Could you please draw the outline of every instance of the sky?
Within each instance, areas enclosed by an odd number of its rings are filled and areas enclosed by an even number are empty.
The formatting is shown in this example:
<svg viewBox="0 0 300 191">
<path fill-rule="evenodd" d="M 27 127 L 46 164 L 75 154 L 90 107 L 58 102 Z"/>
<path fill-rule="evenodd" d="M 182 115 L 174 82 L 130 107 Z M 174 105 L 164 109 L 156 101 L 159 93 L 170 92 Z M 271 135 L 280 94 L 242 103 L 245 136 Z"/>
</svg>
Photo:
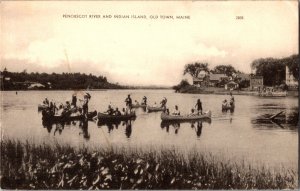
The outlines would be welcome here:
<svg viewBox="0 0 300 191">
<path fill-rule="evenodd" d="M 77 72 L 106 76 L 108 81 L 126 85 L 175 85 L 181 81 L 185 64 L 197 62 L 207 62 L 211 69 L 220 64 L 230 64 L 240 71 L 247 73 L 251 72 L 250 64 L 254 59 L 270 57 L 280 58 L 298 53 L 298 1 L 290 1 L 175 1 L 159 2 L 133 1 L 125 2 L 103 1 L 105 2 L 93 1 L 86 2 L 80 1 L 63 2 L 53 1 L 25 1 L 1 2 L 1 47 L 0 51 L 1 61 L 1 71 L 5 67 L 10 71 L 44 72 L 48 73 Z M 145 15 L 147 18 L 114 18 L 114 15 L 125 15 L 134 16 Z M 88 18 L 65 18 L 64 15 L 86 15 Z M 190 19 L 177 19 L 176 16 L 188 16 Z M 159 16 L 173 16 L 173 19 L 163 19 Z M 100 15 L 100 18 L 89 18 L 89 15 Z M 104 19 L 104 15 L 113 17 Z"/>
</svg>

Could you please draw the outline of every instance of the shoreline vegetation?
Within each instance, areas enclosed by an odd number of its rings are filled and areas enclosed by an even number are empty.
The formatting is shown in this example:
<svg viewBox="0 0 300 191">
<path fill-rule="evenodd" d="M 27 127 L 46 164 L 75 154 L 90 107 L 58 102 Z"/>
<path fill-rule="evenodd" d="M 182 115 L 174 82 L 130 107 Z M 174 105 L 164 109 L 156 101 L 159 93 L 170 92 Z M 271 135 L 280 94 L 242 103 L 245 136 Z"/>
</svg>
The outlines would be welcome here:
<svg viewBox="0 0 300 191">
<path fill-rule="evenodd" d="M 121 147 L 115 148 L 111 147 L 106 149 L 90 149 L 83 147 L 76 149 L 68 145 L 51 144 L 46 144 L 36 145 L 28 141 L 24 142 L 6 139 L 1 139 L 1 188 L 4 189 L 293 189 L 297 188 L 298 182 L 298 173 L 291 169 L 281 168 L 277 170 L 273 169 L 269 169 L 264 166 L 255 167 L 242 161 L 231 162 L 220 159 L 209 154 L 202 154 L 195 152 L 188 152 L 186 157 L 182 154 L 178 153 L 176 149 L 168 149 L 156 150 L 153 148 L 148 152 L 142 151 L 134 148 L 127 150 Z"/>
<path fill-rule="evenodd" d="M 25 90 L 23 91 L 38 90 L 97 90 L 120 89 L 171 89 L 172 87 L 167 86 L 147 85 L 149 86 L 131 85 L 120 85 L 122 84 L 108 82 L 107 78 L 104 76 L 97 76 L 90 74 L 89 75 L 81 73 L 61 73 L 63 74 L 54 73 L 50 74 L 46 73 L 27 73 L 26 70 L 20 73 L 16 72 L 10 72 L 5 69 L 0 73 L 1 81 L 1 91 L 18 91 Z"/>
<path fill-rule="evenodd" d="M 177 93 L 192 94 L 211 94 L 224 95 L 228 95 L 231 93 L 234 95 L 248 95 L 257 96 L 259 92 L 255 91 L 250 91 L 246 89 L 228 90 L 223 89 L 225 88 L 211 87 L 207 87 L 203 88 L 188 84 L 188 82 L 182 81 L 179 85 L 175 86 L 173 86 L 173 88 Z M 298 95 L 298 90 L 287 90 L 287 96 L 293 96 L 297 97 Z"/>
</svg>

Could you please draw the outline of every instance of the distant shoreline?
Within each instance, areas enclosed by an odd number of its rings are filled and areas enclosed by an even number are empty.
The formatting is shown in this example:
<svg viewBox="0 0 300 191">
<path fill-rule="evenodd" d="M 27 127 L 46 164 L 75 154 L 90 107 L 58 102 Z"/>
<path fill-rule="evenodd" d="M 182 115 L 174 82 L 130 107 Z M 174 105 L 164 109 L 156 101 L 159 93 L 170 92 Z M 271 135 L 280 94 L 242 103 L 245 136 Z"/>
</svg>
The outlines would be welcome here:
<svg viewBox="0 0 300 191">
<path fill-rule="evenodd" d="M 120 88 L 116 89 L 87 89 L 89 90 L 83 89 L 79 89 L 75 90 L 69 89 L 44 89 L 38 90 L 40 89 L 22 90 L 0 90 L 0 92 L 14 92 L 33 91 L 78 91 L 100 91 L 119 90 L 172 90 L 172 88 Z M 188 94 L 201 94 L 220 95 L 228 95 L 230 94 L 230 91 L 212 91 L 202 90 L 200 89 L 196 91 L 184 92 L 177 92 L 175 93 Z M 254 91 L 236 90 L 231 91 L 232 94 L 235 95 L 241 95 L 254 96 L 258 96 L 258 93 Z M 287 90 L 288 93 L 286 97 L 298 97 L 299 93 L 297 90 Z"/>
<path fill-rule="evenodd" d="M 258 96 L 258 92 L 257 91 L 241 90 L 231 90 L 233 91 L 226 90 L 223 88 L 215 88 L 211 87 L 203 89 L 193 87 L 193 88 L 180 89 L 177 93 L 188 94 L 207 94 L 224 95 L 228 95 L 231 93 L 234 95 L 245 95 L 254 96 Z M 299 93 L 298 90 L 287 90 L 287 97 L 298 97 Z"/>
<path fill-rule="evenodd" d="M 114 88 L 98 89 L 27 89 L 11 90 L 0 90 L 1 91 L 5 92 L 6 91 L 16 92 L 21 91 L 80 91 L 78 90 L 87 91 L 99 91 L 116 90 L 172 90 L 172 88 L 171 87 L 167 88 L 163 87 L 153 88 L 143 87 L 145 88 L 127 88 L 123 87 L 125 88 Z"/>
</svg>

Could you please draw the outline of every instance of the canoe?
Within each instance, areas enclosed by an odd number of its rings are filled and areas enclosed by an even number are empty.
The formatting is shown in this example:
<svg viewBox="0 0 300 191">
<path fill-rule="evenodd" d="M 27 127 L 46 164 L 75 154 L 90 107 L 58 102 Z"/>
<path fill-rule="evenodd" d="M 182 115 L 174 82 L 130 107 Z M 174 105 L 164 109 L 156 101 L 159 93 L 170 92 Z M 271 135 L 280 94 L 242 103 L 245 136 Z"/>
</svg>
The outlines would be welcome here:
<svg viewBox="0 0 300 191">
<path fill-rule="evenodd" d="M 85 118 L 85 116 L 83 115 L 73 115 L 69 113 L 67 113 L 64 115 L 51 115 L 49 112 L 43 111 L 42 116 L 43 114 L 43 120 L 56 122 L 61 121 L 67 121 L 80 120 L 84 120 Z M 94 112 L 88 112 L 88 116 L 87 116 L 89 120 L 93 119 L 93 116 L 94 118 L 97 114 L 97 111 L 92 111 Z"/>
<path fill-rule="evenodd" d="M 154 107 L 148 106 L 147 108 L 148 112 L 152 112 L 165 111 L 166 108 L 162 107 Z"/>
<path fill-rule="evenodd" d="M 136 116 L 135 112 L 129 113 L 131 114 L 123 115 L 109 115 L 104 113 L 98 112 L 98 119 L 101 120 L 124 120 L 135 119 L 136 117 Z"/>
<path fill-rule="evenodd" d="M 48 108 L 48 106 L 43 104 L 38 104 L 38 111 L 40 111 Z"/>
<path fill-rule="evenodd" d="M 146 108 L 148 106 L 144 104 L 134 104 L 133 103 L 132 108 Z"/>
<path fill-rule="evenodd" d="M 260 92 L 258 95 L 261 97 L 286 97 L 287 96 L 287 92 L 285 91 L 283 92 Z"/>
<path fill-rule="evenodd" d="M 208 111 L 203 114 L 201 115 L 178 115 L 180 116 L 172 115 L 167 115 L 166 113 L 162 113 L 161 116 L 162 121 L 190 121 L 204 119 L 210 119 L 211 117 L 211 111 Z"/>
</svg>

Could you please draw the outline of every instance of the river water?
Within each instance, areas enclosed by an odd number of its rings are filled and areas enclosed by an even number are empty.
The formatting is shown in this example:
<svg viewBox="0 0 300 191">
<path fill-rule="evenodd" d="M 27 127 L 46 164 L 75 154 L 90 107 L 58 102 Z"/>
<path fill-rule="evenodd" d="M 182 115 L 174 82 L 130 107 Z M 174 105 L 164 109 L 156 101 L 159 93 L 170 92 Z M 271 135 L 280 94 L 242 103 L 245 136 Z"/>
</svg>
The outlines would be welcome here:
<svg viewBox="0 0 300 191">
<path fill-rule="evenodd" d="M 159 103 L 163 97 L 168 98 L 168 106 L 172 110 L 175 104 L 179 106 L 181 113 L 188 113 L 195 104 L 197 99 L 201 99 L 204 111 L 209 110 L 213 113 L 211 121 L 204 121 L 195 123 L 167 124 L 161 124 L 160 113 L 148 113 L 140 109 L 136 110 L 137 118 L 131 122 L 116 124 L 103 124 L 92 121 L 87 123 L 74 122 L 67 124 L 60 124 L 46 125 L 42 123 L 42 115 L 38 112 L 37 107 L 45 97 L 61 103 L 71 99 L 72 91 L 21 91 L 17 93 L 11 91 L 1 92 L 2 99 L 1 106 L 1 125 L 2 137 L 24 141 L 29 140 L 39 144 L 43 142 L 49 142 L 55 144 L 66 144 L 76 147 L 84 145 L 92 147 L 107 147 L 113 145 L 127 148 L 136 147 L 143 149 L 152 148 L 158 149 L 167 148 L 175 148 L 180 152 L 194 150 L 220 156 L 227 160 L 234 161 L 240 159 L 255 164 L 263 164 L 269 166 L 285 166 L 298 170 L 298 129 L 296 124 L 289 121 L 298 110 L 298 98 L 289 97 L 283 98 L 262 98 L 254 96 L 235 95 L 235 111 L 225 113 L 221 112 L 221 102 L 229 96 L 224 95 L 178 94 L 170 90 L 109 90 L 105 91 L 89 91 L 92 97 L 89 104 L 89 111 L 95 110 L 100 111 L 106 110 L 108 104 L 121 108 L 125 105 L 124 101 L 127 95 L 131 94 L 132 99 L 140 101 L 146 95 L 150 104 Z M 282 121 L 274 123 L 261 119 L 280 111 L 285 111 Z"/>
</svg>

